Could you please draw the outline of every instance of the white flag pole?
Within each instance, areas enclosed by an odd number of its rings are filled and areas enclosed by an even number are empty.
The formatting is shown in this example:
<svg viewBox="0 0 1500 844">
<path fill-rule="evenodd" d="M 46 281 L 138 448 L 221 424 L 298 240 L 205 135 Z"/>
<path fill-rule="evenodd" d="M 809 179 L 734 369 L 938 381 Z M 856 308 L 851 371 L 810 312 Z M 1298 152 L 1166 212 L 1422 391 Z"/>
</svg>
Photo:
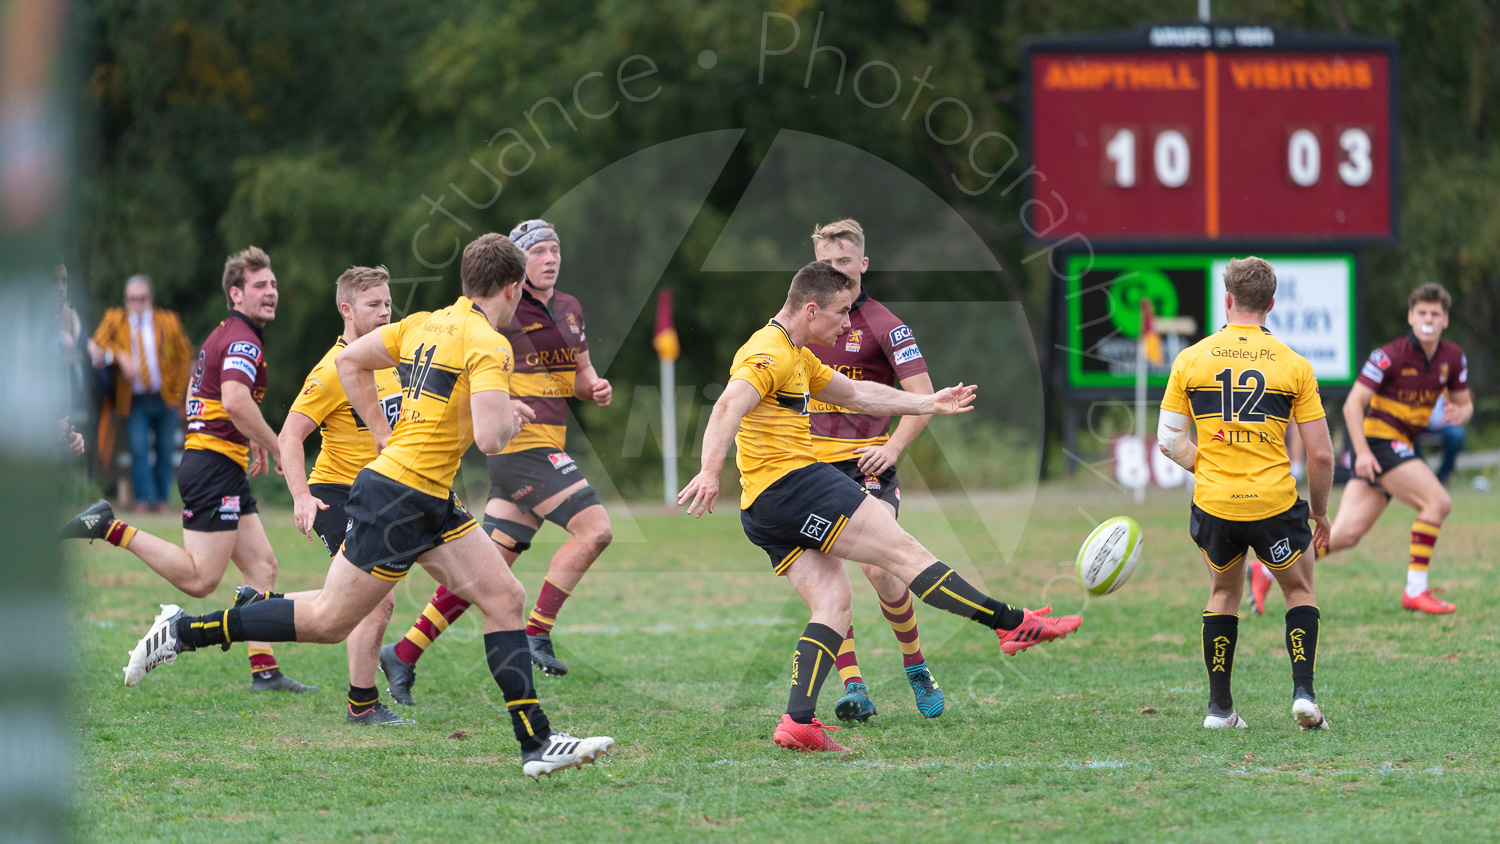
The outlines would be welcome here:
<svg viewBox="0 0 1500 844">
<path fill-rule="evenodd" d="M 676 429 L 675 388 L 675 361 L 662 358 L 660 365 L 662 423 L 662 446 L 664 485 L 664 505 L 669 508 L 675 508 L 677 504 L 678 478 L 678 439 Z"/>
</svg>

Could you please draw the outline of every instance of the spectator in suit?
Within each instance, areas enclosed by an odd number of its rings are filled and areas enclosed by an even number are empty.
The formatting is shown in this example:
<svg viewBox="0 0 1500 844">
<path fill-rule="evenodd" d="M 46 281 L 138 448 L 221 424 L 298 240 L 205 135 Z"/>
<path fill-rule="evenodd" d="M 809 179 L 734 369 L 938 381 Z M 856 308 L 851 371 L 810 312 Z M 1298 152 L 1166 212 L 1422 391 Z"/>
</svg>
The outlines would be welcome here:
<svg viewBox="0 0 1500 844">
<path fill-rule="evenodd" d="M 183 412 L 183 402 L 194 350 L 175 311 L 153 308 L 152 283 L 146 275 L 135 275 L 126 282 L 124 307 L 109 308 L 88 345 L 94 368 L 115 367 L 114 390 L 108 400 L 116 417 L 124 418 L 132 457 L 132 480 L 137 511 L 164 511 L 171 485 L 178 419 Z"/>
</svg>

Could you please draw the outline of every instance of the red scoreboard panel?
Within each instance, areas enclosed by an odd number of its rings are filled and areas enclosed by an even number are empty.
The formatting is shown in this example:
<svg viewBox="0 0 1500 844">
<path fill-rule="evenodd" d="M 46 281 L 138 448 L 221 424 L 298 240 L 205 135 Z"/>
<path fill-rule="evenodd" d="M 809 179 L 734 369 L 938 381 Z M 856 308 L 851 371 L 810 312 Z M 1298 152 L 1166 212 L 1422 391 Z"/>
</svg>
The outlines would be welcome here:
<svg viewBox="0 0 1500 844">
<path fill-rule="evenodd" d="M 1264 26 L 1210 25 L 1157 26 L 1133 33 L 1029 41 L 1024 61 L 1027 100 L 1026 143 L 1034 171 L 1028 177 L 1027 230 L 1034 241 L 1053 243 L 1080 234 L 1094 244 L 1376 244 L 1397 239 L 1396 43 L 1385 39 L 1290 33 Z"/>
</svg>

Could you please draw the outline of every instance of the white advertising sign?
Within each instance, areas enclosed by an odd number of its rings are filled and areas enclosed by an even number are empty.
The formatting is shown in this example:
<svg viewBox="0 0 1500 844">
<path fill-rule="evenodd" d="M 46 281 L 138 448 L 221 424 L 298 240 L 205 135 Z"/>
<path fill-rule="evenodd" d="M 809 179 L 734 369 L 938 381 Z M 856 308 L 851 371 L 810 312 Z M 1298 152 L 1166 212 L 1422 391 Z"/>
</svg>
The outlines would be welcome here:
<svg viewBox="0 0 1500 844">
<path fill-rule="evenodd" d="M 1348 383 L 1353 380 L 1357 352 L 1354 348 L 1353 261 L 1345 256 L 1295 258 L 1271 258 L 1279 282 L 1274 307 L 1267 317 L 1266 325 L 1274 335 L 1311 362 L 1320 381 Z M 1211 319 L 1208 331 L 1215 331 L 1226 322 L 1224 307 L 1224 276 L 1229 258 L 1214 260 L 1210 268 L 1211 292 L 1209 299 Z"/>
</svg>

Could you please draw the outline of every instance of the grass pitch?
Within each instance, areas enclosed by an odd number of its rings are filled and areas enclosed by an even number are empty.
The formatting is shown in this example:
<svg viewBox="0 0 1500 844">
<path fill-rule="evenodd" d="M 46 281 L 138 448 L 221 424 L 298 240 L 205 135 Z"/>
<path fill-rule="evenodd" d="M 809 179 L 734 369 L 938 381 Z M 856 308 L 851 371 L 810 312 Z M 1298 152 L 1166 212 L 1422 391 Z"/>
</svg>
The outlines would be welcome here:
<svg viewBox="0 0 1500 844">
<path fill-rule="evenodd" d="M 234 576 L 209 600 L 186 600 L 131 556 L 100 543 L 73 546 L 74 706 L 78 836 L 86 839 L 195 841 L 334 840 L 938 840 L 1049 837 L 1078 841 L 1487 839 L 1500 812 L 1500 740 L 1495 739 L 1499 517 L 1494 496 L 1460 490 L 1434 559 L 1433 579 L 1461 609 L 1448 617 L 1415 616 L 1398 608 L 1412 513 L 1394 505 L 1361 546 L 1320 566 L 1319 700 L 1334 729 L 1302 735 L 1293 723 L 1280 594 L 1273 589 L 1267 616 L 1243 619 L 1235 665 L 1236 704 L 1251 730 L 1202 731 L 1206 687 L 1197 634 L 1208 581 L 1186 533 L 1186 495 L 1158 492 L 1139 508 L 1115 491 L 1079 482 L 1030 495 L 909 504 L 902 522 L 939 556 L 1004 600 L 1084 614 L 1083 628 L 1068 639 L 1005 658 L 988 631 L 922 606 L 918 612 L 924 652 L 948 698 L 948 712 L 932 722 L 915 712 L 895 641 L 856 570 L 856 630 L 862 669 L 881 714 L 836 736 L 854 751 L 838 757 L 788 753 L 769 743 L 805 610 L 741 533 L 731 497 L 705 520 L 616 510 L 617 540 L 564 609 L 555 637 L 571 674 L 537 682 L 554 727 L 617 738 L 618 756 L 535 784 L 522 776 L 507 718 L 485 667 L 476 612 L 455 623 L 419 666 L 414 727 L 374 729 L 345 724 L 346 661 L 342 646 L 281 645 L 277 657 L 293 677 L 323 686 L 312 695 L 251 694 L 245 650 L 192 652 L 129 690 L 120 681 L 126 654 L 164 600 L 201 612 L 229 604 Z M 1097 519 L 1132 514 L 1145 527 L 1144 563 L 1120 593 L 1086 602 L 1070 573 L 1077 547 Z M 286 591 L 320 586 L 328 558 L 292 530 L 288 512 L 266 513 Z M 419 571 L 400 585 L 388 642 L 402 635 L 434 584 Z M 517 568 L 533 597 L 560 533 L 549 525 Z M 831 721 L 837 676 L 825 686 L 819 715 Z M 177 540 L 174 519 L 141 524 Z"/>
</svg>

